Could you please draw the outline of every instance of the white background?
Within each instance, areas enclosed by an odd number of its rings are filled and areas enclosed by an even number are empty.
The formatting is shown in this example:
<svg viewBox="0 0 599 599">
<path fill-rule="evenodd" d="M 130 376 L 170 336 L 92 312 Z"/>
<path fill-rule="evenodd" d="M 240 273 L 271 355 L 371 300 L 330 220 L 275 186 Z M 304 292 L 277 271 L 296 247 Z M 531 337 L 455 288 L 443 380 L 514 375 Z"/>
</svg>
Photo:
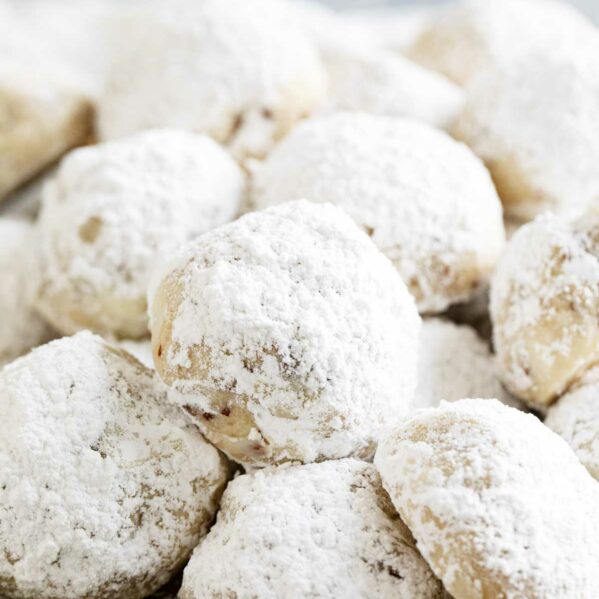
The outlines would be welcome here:
<svg viewBox="0 0 599 599">
<path fill-rule="evenodd" d="M 393 5 L 421 5 L 439 4 L 444 0 L 353 0 L 323 0 L 329 4 L 340 8 L 347 7 L 360 7 L 366 8 L 370 6 Z M 592 17 L 599 23 L 599 0 L 564 0 L 578 7 Z"/>
</svg>

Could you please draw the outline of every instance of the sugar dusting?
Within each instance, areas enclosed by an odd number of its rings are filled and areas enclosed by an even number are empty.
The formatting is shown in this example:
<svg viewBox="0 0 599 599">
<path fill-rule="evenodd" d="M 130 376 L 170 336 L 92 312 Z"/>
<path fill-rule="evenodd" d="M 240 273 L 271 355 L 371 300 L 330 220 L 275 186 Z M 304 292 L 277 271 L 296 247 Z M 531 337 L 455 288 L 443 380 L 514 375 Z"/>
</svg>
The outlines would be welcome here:
<svg viewBox="0 0 599 599">
<path fill-rule="evenodd" d="M 470 397 L 489 399 L 497 399 L 513 407 L 521 407 L 519 402 L 508 393 L 500 383 L 494 357 L 486 343 L 478 337 L 475 331 L 470 327 L 435 318 L 424 319 L 421 329 L 419 359 L 419 379 L 412 406 L 415 409 L 438 406 L 441 400 L 454 401 Z"/>
<path fill-rule="evenodd" d="M 247 215 L 233 223 L 206 234 L 157 271 L 149 295 L 154 344 L 161 333 L 152 305 L 159 287 L 166 280 L 175 283 L 178 296 L 168 310 L 175 309 L 164 368 L 181 401 L 213 414 L 209 396 L 232 393 L 230 409 L 244 401 L 256 425 L 247 440 L 263 441 L 273 460 L 298 459 L 304 461 L 345 456 L 368 450 L 382 432 L 406 413 L 416 384 L 417 341 L 419 320 L 412 298 L 389 262 L 339 208 L 297 201 Z M 213 357 L 199 366 L 189 358 L 198 355 L 200 343 Z M 250 454 L 237 460 L 252 461 Z"/>
<path fill-rule="evenodd" d="M 156 385 L 152 373 L 132 358 L 87 332 L 47 344 L 4 368 L 0 373 L 0 556 L 0 591 L 15 597 L 85 597 L 144 596 L 161 586 L 175 571 L 206 531 L 228 473 L 223 459 L 186 420 L 182 412 L 168 405 L 163 388 Z"/>
<path fill-rule="evenodd" d="M 181 599 L 202 599 L 209 596 L 259 597 L 266 599 L 281 597 L 408 597 L 412 599 L 439 599 L 445 596 L 442 587 L 418 552 L 411 535 L 393 508 L 372 465 L 350 459 L 301 466 L 272 468 L 236 478 L 225 493 L 216 525 L 196 550 L 185 571 Z"/>
<path fill-rule="evenodd" d="M 598 597 L 597 557 L 599 553 L 599 487 L 581 465 L 568 445 L 534 417 L 492 401 L 464 400 L 416 413 L 379 446 L 375 460 L 385 486 L 398 510 L 416 538 L 418 548 L 453 596 L 472 597 L 495 596 L 524 597 Z"/>
<path fill-rule="evenodd" d="M 340 112 L 303 123 L 275 148 L 265 162 L 255 168 L 252 197 L 255 204 L 261 207 L 292 199 L 304 198 L 317 202 L 332 202 L 344 208 L 393 262 L 417 299 L 420 312 L 440 312 L 451 303 L 467 298 L 493 267 L 503 246 L 504 236 L 501 205 L 487 171 L 478 159 L 466 148 L 441 131 L 412 120 L 348 112 Z"/>
<path fill-rule="evenodd" d="M 151 270 L 157 261 L 177 250 L 181 244 L 212 228 L 232 220 L 240 210 L 245 181 L 240 170 L 224 150 L 208 137 L 185 132 L 165 129 L 143 132 L 128 138 L 77 150 L 64 159 L 54 180 L 46 185 L 38 227 L 40 234 L 40 255 L 43 265 L 43 282 L 38 304 L 45 314 L 64 332 L 69 333 L 82 326 L 70 316 L 75 309 L 93 318 L 89 325 L 103 332 L 121 333 L 119 321 L 106 309 L 109 302 L 126 306 L 132 304 L 141 306 L 122 316 L 128 321 L 122 326 L 128 334 L 146 335 L 145 294 Z M 60 305 L 64 297 L 71 298 L 69 305 Z"/>
<path fill-rule="evenodd" d="M 575 341 L 597 334 L 596 316 L 599 299 L 599 251 L 597 243 L 598 222 L 596 213 L 589 213 L 582 218 L 572 222 L 547 214 L 520 228 L 513 236 L 493 277 L 491 292 L 491 313 L 494 325 L 494 343 L 498 356 L 503 380 L 515 394 L 542 403 L 560 395 L 580 372 L 597 360 L 597 352 L 593 346 L 581 353 L 574 348 Z M 553 381 L 544 374 L 545 369 L 563 376 Z M 564 375 L 561 365 L 566 361 L 571 362 Z"/>
</svg>

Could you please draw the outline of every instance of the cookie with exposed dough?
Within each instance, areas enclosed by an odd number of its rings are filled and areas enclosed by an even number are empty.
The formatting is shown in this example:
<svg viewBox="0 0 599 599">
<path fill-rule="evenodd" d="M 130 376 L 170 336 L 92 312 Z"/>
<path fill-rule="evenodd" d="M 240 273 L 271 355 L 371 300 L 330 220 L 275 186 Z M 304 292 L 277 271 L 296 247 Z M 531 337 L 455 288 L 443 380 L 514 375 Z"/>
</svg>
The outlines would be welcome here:
<svg viewBox="0 0 599 599">
<path fill-rule="evenodd" d="M 156 270 L 149 293 L 149 307 L 154 359 L 158 373 L 171 390 L 171 396 L 191 414 L 208 439 L 237 462 L 253 468 L 290 461 L 312 462 L 351 456 L 371 457 L 380 434 L 407 413 L 415 387 L 420 320 L 412 297 L 391 264 L 340 208 L 298 200 L 248 215 L 199 237 Z"/>
<path fill-rule="evenodd" d="M 148 335 L 146 308 L 146 292 L 151 270 L 155 263 L 187 241 L 234 218 L 240 209 L 244 191 L 244 176 L 235 161 L 215 142 L 206 136 L 183 131 L 165 129 L 142 132 L 128 138 L 105 143 L 73 152 L 64 159 L 54 179 L 45 186 L 38 226 L 40 242 L 39 255 L 42 266 L 42 276 L 36 299 L 36 307 L 63 335 L 86 329 L 123 338 L 140 338 Z"/>
<path fill-rule="evenodd" d="M 134 20 L 108 78 L 105 93 L 99 103 L 99 132 L 103 139 L 115 138 L 153 127 L 176 127 L 208 134 L 231 150 L 241 160 L 265 155 L 275 141 L 285 135 L 299 119 L 304 118 L 324 100 L 326 93 L 326 76 L 315 47 L 297 24 L 294 12 L 281 0 L 180 0 L 175 3 L 165 2 L 142 8 Z"/>
<path fill-rule="evenodd" d="M 93 111 L 90 101 L 79 92 L 49 73 L 37 70 L 31 66 L 14 61 L 0 60 L 0 165 L 0 201 L 16 188 L 33 178 L 42 170 L 57 160 L 70 149 L 90 141 L 93 131 Z"/>
<path fill-rule="evenodd" d="M 594 597 L 599 595 L 597 560 L 599 553 L 599 487 L 564 441 L 533 416 L 490 400 L 467 399 L 418 412 L 380 443 L 375 458 L 385 489 L 415 538 L 420 551 L 452 597 L 459 599 L 479 599 L 485 597 L 523 597 L 538 599 L 552 597 Z"/>
</svg>

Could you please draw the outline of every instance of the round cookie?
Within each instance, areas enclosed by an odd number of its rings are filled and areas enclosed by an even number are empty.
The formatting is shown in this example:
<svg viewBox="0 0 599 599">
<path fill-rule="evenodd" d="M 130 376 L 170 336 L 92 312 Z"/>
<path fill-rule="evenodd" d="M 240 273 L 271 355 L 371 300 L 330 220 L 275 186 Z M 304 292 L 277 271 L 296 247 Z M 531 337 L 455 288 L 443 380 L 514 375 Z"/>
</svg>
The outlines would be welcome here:
<svg viewBox="0 0 599 599">
<path fill-rule="evenodd" d="M 419 377 L 412 408 L 417 409 L 437 406 L 441 400 L 455 401 L 468 397 L 475 397 L 487 399 L 497 399 L 513 407 L 520 407 L 520 403 L 506 392 L 499 381 L 495 359 L 488 346 L 471 327 L 436 318 L 424 319 L 421 327 L 418 363 Z"/>
<path fill-rule="evenodd" d="M 276 147 L 266 160 L 255 168 L 252 194 L 254 205 L 264 207 L 289 199 L 305 198 L 315 202 L 331 202 L 340 206 L 368 233 L 380 250 L 392 260 L 417 302 L 420 311 L 424 313 L 442 312 L 449 304 L 468 298 L 492 271 L 503 247 L 504 237 L 501 205 L 488 173 L 480 161 L 463 145 L 454 141 L 446 134 L 416 121 L 361 113 L 343 112 L 304 122 Z"/>
<path fill-rule="evenodd" d="M 156 272 L 149 294 L 153 350 L 156 367 L 175 399 L 192 415 L 208 439 L 236 461 L 252 467 L 297 460 L 307 462 L 351 456 L 370 457 L 380 435 L 407 412 L 415 389 L 419 319 L 414 302 L 392 265 L 338 207 L 297 201 L 249 214 L 196 240 Z"/>
<path fill-rule="evenodd" d="M 146 293 L 150 272 L 157 260 L 179 248 L 181 244 L 234 218 L 240 208 L 244 186 L 243 176 L 237 164 L 211 138 L 182 131 L 170 130 L 154 130 L 137 134 L 129 138 L 78 150 L 64 160 L 54 180 L 45 187 L 42 208 L 38 224 L 43 277 L 36 301 L 37 307 L 58 330 L 67 335 L 86 328 L 105 334 L 135 338 L 147 336 Z"/>
<path fill-rule="evenodd" d="M 181 567 L 210 524 L 228 476 L 227 463 L 175 406 L 170 406 L 154 375 L 131 356 L 85 331 L 41 347 L 0 371 L 0 594 L 16 599 L 141 599 L 159 588 Z"/>
<path fill-rule="evenodd" d="M 91 104 L 87 99 L 49 72 L 45 72 L 32 64 L 7 59 L 0 57 L 0 165 L 0 201 L 16 188 L 33 177 L 73 147 L 86 142 L 91 135 L 93 123 Z"/>
<path fill-rule="evenodd" d="M 599 117 L 599 70 L 596 65 L 599 52 L 599 33 L 594 30 L 592 35 L 577 39 L 567 48 L 557 48 L 551 53 L 535 53 L 478 78 L 469 89 L 463 111 L 454 128 L 454 135 L 468 144 L 488 165 L 508 215 L 525 221 L 544 211 L 551 210 L 558 213 L 578 212 L 599 199 L 599 137 L 596 130 Z"/>
<path fill-rule="evenodd" d="M 432 12 L 414 43 L 406 52 L 409 57 L 426 67 L 440 72 L 461 85 L 469 84 L 480 74 L 500 66 L 509 66 L 512 61 L 531 52 L 538 51 L 544 55 L 549 55 L 561 45 L 571 42 L 588 33 L 593 27 L 589 21 L 566 3 L 549 0 L 456 0 Z"/>
<path fill-rule="evenodd" d="M 52 336 L 52 332 L 46 324 L 33 310 L 32 301 L 38 273 L 34 259 L 32 248 L 37 242 L 32 226 L 27 221 L 14 218 L 0 217 L 0 366 L 25 353 L 32 348 L 49 340 Z"/>
<path fill-rule="evenodd" d="M 574 450 L 581 462 L 595 479 L 599 480 L 599 371 L 596 367 L 587 373 L 576 387 L 565 394 L 549 409 L 545 420 L 545 424 L 564 439 Z"/>
<path fill-rule="evenodd" d="M 236 478 L 226 489 L 216 524 L 195 551 L 184 572 L 180 599 L 203 599 L 210 597 L 311 598 L 360 597 L 364 599 L 386 597 L 408 597 L 412 599 L 429 599 L 445 597 L 442 586 L 419 553 L 411 534 L 394 509 L 373 466 L 353 459 L 344 459 L 317 464 L 272 468 Z"/>
<path fill-rule="evenodd" d="M 546 407 L 576 382 L 588 368 L 599 360 L 599 327 L 596 319 L 599 305 L 599 211 L 592 210 L 576 221 L 570 222 L 549 214 L 539 216 L 532 222 L 520 228 L 512 237 L 493 277 L 491 289 L 491 316 L 493 323 L 494 345 L 503 382 L 514 395 L 537 407 Z"/>
<path fill-rule="evenodd" d="M 464 100 L 463 91 L 451 82 L 435 72 L 426 70 L 396 53 L 382 49 L 351 48 L 338 51 L 330 51 L 325 54 L 325 63 L 330 79 L 331 95 L 330 104 L 334 109 L 353 110 L 385 115 L 410 117 L 427 122 L 435 127 L 449 128 L 460 113 Z"/>
<path fill-rule="evenodd" d="M 404 521 L 413 533 L 420 551 L 453 598 L 460 599 L 480 599 L 488 597 L 525 597 L 531 599 L 555 597 L 599 597 L 599 575 L 596 568 L 599 551 L 599 487 L 582 466 L 566 443 L 533 416 L 488 400 L 463 400 L 416 413 L 378 446 L 375 462 L 385 487 Z"/>
<path fill-rule="evenodd" d="M 178 127 L 208 134 L 229 147 L 237 157 L 261 156 L 301 118 L 305 117 L 324 99 L 326 92 L 326 77 L 315 47 L 295 23 L 294 14 L 284 3 L 272 0 L 181 0 L 175 3 L 165 2 L 141 11 L 128 31 L 126 40 L 108 78 L 105 93 L 99 104 L 99 130 L 102 138 L 113 138 L 151 127 Z"/>
</svg>

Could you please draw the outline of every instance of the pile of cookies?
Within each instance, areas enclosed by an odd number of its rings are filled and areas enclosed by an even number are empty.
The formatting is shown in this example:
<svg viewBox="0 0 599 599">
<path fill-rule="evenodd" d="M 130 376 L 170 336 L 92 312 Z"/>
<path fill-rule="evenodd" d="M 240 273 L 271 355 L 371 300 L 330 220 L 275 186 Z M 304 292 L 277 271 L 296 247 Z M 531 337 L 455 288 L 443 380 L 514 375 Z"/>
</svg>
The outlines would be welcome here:
<svg viewBox="0 0 599 599">
<path fill-rule="evenodd" d="M 27 4 L 0 0 L 0 421 L 0 595 L 3 599 L 226 598 L 594 599 L 599 593 L 599 33 L 582 15 L 554 0 L 460 0 L 420 13 L 336 13 L 306 0 L 186 0 L 119 3 L 108 0 L 79 4 L 58 0 Z"/>
</svg>

